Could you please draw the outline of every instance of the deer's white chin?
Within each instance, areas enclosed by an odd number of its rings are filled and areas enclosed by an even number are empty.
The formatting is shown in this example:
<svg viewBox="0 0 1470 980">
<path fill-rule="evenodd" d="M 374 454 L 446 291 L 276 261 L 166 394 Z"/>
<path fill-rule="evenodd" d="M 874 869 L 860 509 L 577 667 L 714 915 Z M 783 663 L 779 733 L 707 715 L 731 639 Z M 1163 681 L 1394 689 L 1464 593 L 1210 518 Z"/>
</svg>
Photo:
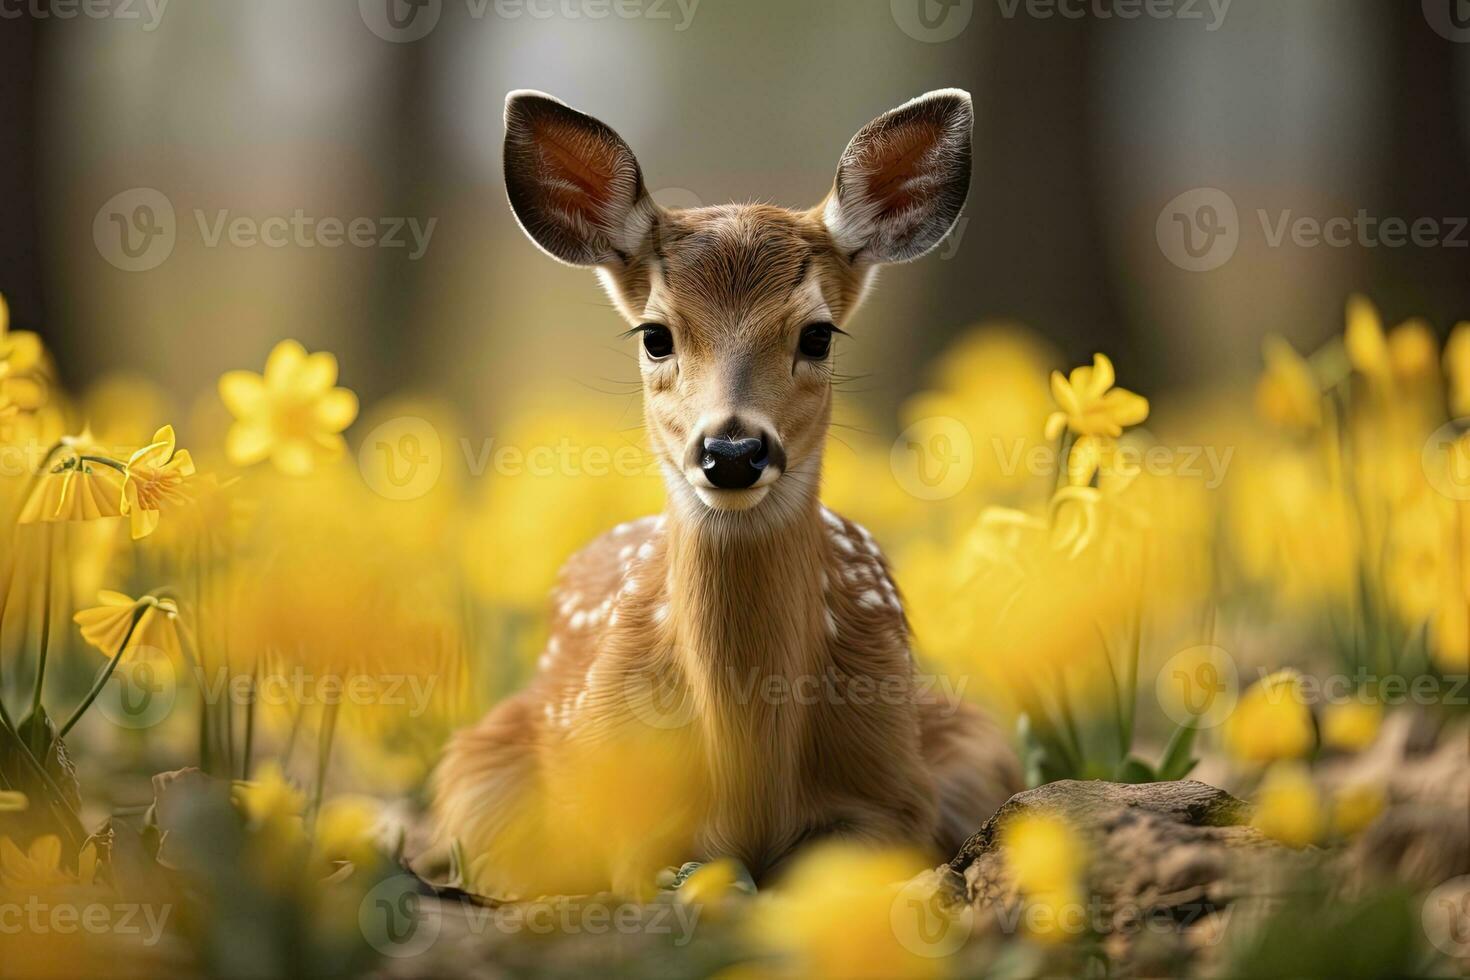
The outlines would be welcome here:
<svg viewBox="0 0 1470 980">
<path fill-rule="evenodd" d="M 695 484 L 693 488 L 700 501 L 712 510 L 733 511 L 742 511 L 751 509 L 761 502 L 769 492 L 770 484 L 751 487 L 746 489 L 733 490 L 704 487 Z"/>
</svg>

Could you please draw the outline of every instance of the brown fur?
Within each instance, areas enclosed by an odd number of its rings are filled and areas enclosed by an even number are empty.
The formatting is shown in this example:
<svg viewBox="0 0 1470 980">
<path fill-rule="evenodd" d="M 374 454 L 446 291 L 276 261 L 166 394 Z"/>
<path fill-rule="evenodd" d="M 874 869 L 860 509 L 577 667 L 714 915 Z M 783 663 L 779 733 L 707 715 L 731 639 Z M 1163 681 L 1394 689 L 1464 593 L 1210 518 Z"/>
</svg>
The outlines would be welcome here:
<svg viewBox="0 0 1470 980">
<path fill-rule="evenodd" d="M 676 338 L 677 357 L 643 362 L 646 419 L 653 450 L 663 462 L 671 497 L 664 515 L 616 528 L 567 562 L 554 593 L 551 639 L 535 681 L 452 741 L 437 775 L 436 799 L 441 828 L 484 859 L 483 888 L 516 894 L 609 887 L 637 891 L 660 863 L 733 855 L 761 875 L 810 838 L 828 835 L 950 853 L 1020 785 L 1016 763 L 1004 739 L 974 706 L 921 699 L 901 603 L 882 555 L 866 531 L 822 508 L 817 493 L 831 402 L 831 361 L 795 357 L 797 335 L 810 321 L 847 322 L 878 257 L 840 244 L 831 200 L 805 213 L 752 204 L 667 212 L 646 201 L 636 163 L 611 131 L 553 103 L 508 109 L 507 168 L 516 212 L 532 237 L 561 258 L 595 264 L 628 321 L 666 323 Z M 943 113 L 925 104 L 912 132 L 898 115 L 853 142 L 879 185 L 864 185 L 863 222 L 887 221 L 872 237 L 925 251 L 905 231 L 953 220 L 912 210 L 919 195 L 903 175 L 922 165 Z M 736 417 L 776 436 L 786 463 L 771 485 L 737 508 L 713 504 L 690 473 L 689 452 L 702 433 Z M 608 805 L 647 808 L 633 833 L 578 800 L 608 767 L 628 766 L 628 798 Z M 544 858 L 579 835 L 612 839 L 604 858 L 564 867 Z M 568 189 L 596 182 L 598 174 L 621 174 L 617 187 L 601 184 L 568 202 Z M 901 217 L 881 219 L 886 193 L 906 201 Z M 536 141 L 537 124 L 556 131 L 553 149 L 541 152 Z M 593 165 L 565 160 L 581 140 Z M 607 214 L 626 186 L 635 187 L 621 212 Z M 658 779 L 639 782 L 647 759 Z M 666 799 L 646 786 L 677 787 Z"/>
</svg>

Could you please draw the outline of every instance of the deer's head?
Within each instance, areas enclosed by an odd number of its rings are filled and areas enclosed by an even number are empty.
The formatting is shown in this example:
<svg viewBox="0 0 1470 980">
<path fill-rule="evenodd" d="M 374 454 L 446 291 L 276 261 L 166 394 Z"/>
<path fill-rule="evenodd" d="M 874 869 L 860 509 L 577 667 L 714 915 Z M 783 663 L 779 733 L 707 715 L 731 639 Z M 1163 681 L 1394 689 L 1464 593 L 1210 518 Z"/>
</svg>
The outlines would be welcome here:
<svg viewBox="0 0 1470 980">
<path fill-rule="evenodd" d="M 700 517 L 712 511 L 755 511 L 778 521 L 815 496 L 831 404 L 832 350 L 878 265 L 915 259 L 934 247 L 952 227 L 965 200 L 970 180 L 972 110 L 969 95 L 956 89 L 926 94 L 873 120 L 854 137 L 840 159 L 833 188 L 821 203 L 803 212 L 754 203 L 678 210 L 661 207 L 647 193 L 638 162 L 626 143 L 607 125 L 539 92 L 512 92 L 506 103 L 505 175 L 510 203 L 527 236 L 554 258 L 573 265 L 593 267 L 637 338 L 650 443 L 663 465 L 671 496 L 683 513 Z"/>
</svg>

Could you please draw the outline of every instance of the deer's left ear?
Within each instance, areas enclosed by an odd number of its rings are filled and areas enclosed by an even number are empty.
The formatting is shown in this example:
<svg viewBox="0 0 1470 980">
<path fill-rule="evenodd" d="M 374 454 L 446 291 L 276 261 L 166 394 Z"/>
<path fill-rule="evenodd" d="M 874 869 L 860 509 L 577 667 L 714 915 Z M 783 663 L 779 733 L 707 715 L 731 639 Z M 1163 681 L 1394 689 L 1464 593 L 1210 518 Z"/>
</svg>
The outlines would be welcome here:
<svg viewBox="0 0 1470 980">
<path fill-rule="evenodd" d="M 853 138 L 841 158 L 834 186 L 824 205 L 824 221 L 836 244 L 860 263 L 904 262 L 917 258 L 936 246 L 954 224 L 967 197 L 970 182 L 973 111 L 969 94 L 956 88 L 929 92 L 873 120 Z"/>
</svg>

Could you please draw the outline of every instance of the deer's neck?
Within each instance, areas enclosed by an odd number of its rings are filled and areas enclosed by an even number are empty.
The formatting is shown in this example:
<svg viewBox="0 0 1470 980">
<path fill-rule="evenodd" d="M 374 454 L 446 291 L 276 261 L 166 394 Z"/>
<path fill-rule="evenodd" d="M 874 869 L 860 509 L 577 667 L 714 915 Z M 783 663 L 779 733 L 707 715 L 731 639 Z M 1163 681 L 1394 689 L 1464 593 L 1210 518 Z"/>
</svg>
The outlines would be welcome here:
<svg viewBox="0 0 1470 980">
<path fill-rule="evenodd" d="M 825 655 L 828 615 L 825 597 L 827 540 L 814 495 L 791 510 L 786 521 L 772 526 L 734 526 L 713 520 L 688 520 L 669 514 L 668 589 L 675 626 L 676 656 L 687 677 L 719 702 L 731 687 L 748 690 L 750 684 L 820 672 Z"/>
</svg>

